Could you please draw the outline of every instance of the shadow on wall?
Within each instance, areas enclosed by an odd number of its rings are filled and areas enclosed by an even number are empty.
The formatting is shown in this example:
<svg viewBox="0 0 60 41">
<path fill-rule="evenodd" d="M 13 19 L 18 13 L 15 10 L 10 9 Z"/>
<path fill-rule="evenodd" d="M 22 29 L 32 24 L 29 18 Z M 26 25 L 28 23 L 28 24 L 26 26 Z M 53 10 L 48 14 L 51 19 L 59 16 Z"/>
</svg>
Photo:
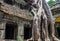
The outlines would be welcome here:
<svg viewBox="0 0 60 41">
<path fill-rule="evenodd" d="M 4 2 L 9 4 L 13 5 L 13 1 L 11 0 L 7 1 L 9 0 L 4 0 Z"/>
</svg>

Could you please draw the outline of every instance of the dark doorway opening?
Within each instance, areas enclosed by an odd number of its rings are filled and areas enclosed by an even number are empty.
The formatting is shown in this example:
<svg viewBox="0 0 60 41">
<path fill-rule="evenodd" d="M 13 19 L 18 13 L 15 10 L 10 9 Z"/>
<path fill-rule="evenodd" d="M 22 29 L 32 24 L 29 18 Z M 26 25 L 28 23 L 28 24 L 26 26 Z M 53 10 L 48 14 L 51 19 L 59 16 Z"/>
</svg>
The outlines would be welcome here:
<svg viewBox="0 0 60 41">
<path fill-rule="evenodd" d="M 56 22 L 55 25 L 55 36 L 60 39 L 60 22 Z"/>
<path fill-rule="evenodd" d="M 24 29 L 24 39 L 26 40 L 31 38 L 32 36 L 32 28 L 28 25 L 25 24 Z"/>
<path fill-rule="evenodd" d="M 57 34 L 57 36 L 60 40 L 60 27 L 56 28 Z"/>
<path fill-rule="evenodd" d="M 18 30 L 18 27 L 16 23 L 6 23 L 5 35 L 5 39 L 9 39 L 16 40 L 17 38 L 17 36 L 18 32 L 17 34 Z"/>
</svg>

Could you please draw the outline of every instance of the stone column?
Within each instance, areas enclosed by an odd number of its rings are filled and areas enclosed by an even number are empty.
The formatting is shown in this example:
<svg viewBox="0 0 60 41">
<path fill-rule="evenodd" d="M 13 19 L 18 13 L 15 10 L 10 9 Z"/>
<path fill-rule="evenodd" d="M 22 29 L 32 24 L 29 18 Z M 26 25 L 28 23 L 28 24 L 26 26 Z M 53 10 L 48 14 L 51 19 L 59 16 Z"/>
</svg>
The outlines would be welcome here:
<svg viewBox="0 0 60 41">
<path fill-rule="evenodd" d="M 0 39 L 4 39 L 5 37 L 5 29 L 6 25 L 5 27 L 6 23 L 4 22 L 0 22 Z"/>
<path fill-rule="evenodd" d="M 24 41 L 24 24 L 20 22 L 19 21 L 18 28 L 18 38 L 17 36 L 18 40 L 19 41 Z"/>
</svg>

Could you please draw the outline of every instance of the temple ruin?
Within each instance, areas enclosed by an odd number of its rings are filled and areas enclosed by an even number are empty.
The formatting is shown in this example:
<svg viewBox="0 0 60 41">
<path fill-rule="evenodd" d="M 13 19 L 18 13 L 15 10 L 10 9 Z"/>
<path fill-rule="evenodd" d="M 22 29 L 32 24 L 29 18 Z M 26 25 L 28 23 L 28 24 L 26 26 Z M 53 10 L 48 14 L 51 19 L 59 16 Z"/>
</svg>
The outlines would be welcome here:
<svg viewBox="0 0 60 41">
<path fill-rule="evenodd" d="M 60 41 L 55 35 L 54 21 L 51 11 L 48 5 L 45 1 L 46 0 L 34 0 L 32 1 L 33 0 L 26 1 L 28 0 L 23 1 L 23 0 L 18 1 L 20 0 L 16 1 L 18 0 L 8 0 L 10 1 L 6 0 L 0 0 L 0 41 Z"/>
<path fill-rule="evenodd" d="M 58 1 L 59 2 L 57 2 L 53 5 L 51 6 L 51 10 L 53 14 L 54 18 L 55 26 L 55 34 L 58 39 L 60 39 L 60 5 L 59 7 L 60 3 L 59 0 Z M 56 1 L 57 1 L 57 0 L 56 0 Z"/>
<path fill-rule="evenodd" d="M 18 41 L 24 41 L 22 40 L 28 39 L 31 37 L 32 31 L 32 21 L 33 17 L 32 14 L 23 10 L 8 4 L 4 2 L 2 1 L 4 0 L 0 0 L 0 41 L 16 41 L 17 39 L 18 38 L 19 38 Z M 29 35 L 26 34 L 27 32 L 28 34 Z M 20 40 L 20 39 L 21 39 L 21 40 Z"/>
</svg>

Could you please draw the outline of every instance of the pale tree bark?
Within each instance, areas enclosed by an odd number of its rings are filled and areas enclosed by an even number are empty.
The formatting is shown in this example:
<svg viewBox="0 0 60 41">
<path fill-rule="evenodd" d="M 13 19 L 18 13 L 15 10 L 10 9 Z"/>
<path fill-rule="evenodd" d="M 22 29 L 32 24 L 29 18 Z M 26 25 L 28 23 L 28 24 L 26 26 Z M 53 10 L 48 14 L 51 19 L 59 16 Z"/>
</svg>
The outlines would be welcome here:
<svg viewBox="0 0 60 41">
<path fill-rule="evenodd" d="M 43 9 L 43 21 L 44 19 L 43 23 L 44 23 L 45 34 L 46 38 L 45 36 L 45 41 L 50 41 L 48 34 L 48 20 L 46 15 Z"/>
<path fill-rule="evenodd" d="M 42 2 L 43 6 L 43 7 L 45 11 L 48 18 L 49 23 L 50 21 L 51 28 L 52 32 L 51 30 L 52 34 L 55 34 L 54 26 L 53 17 L 50 9 L 48 5 L 45 1 L 46 0 L 43 0 L 43 4 Z"/>
<path fill-rule="evenodd" d="M 59 41 L 60 40 L 56 38 L 55 35 L 54 23 L 53 21 L 54 21 L 51 11 L 48 5 L 45 1 L 46 0 L 41 0 L 43 1 L 42 5 L 43 3 L 43 7 L 45 11 L 48 18 L 48 22 L 50 23 L 50 29 L 51 27 L 50 31 L 51 30 L 52 41 L 55 40 Z"/>
<path fill-rule="evenodd" d="M 45 0 L 39 0 L 38 3 L 37 3 L 37 0 L 35 0 L 35 4 L 37 4 L 39 6 L 38 12 L 37 13 L 33 12 L 35 16 L 34 16 L 34 19 L 33 19 L 33 31 L 35 32 L 33 33 L 34 41 L 38 40 L 37 41 L 59 41 L 60 40 L 55 37 L 55 29 L 54 29 L 54 22 L 53 21 L 54 21 L 54 18 L 53 18 L 50 8 L 49 7 Z M 48 25 L 50 25 L 50 32 L 52 32 L 49 34 L 49 30 L 48 29 L 49 26 Z M 39 36 L 39 38 L 36 38 L 36 36 Z M 37 39 L 40 39 L 40 40 Z M 37 33 L 37 32 L 39 32 Z M 39 34 L 37 35 L 37 34 Z M 42 17 L 42 18 L 41 18 Z M 37 30 L 38 29 L 38 30 Z M 40 34 L 39 33 L 40 33 Z M 49 34 L 49 35 L 48 35 Z"/>
</svg>

